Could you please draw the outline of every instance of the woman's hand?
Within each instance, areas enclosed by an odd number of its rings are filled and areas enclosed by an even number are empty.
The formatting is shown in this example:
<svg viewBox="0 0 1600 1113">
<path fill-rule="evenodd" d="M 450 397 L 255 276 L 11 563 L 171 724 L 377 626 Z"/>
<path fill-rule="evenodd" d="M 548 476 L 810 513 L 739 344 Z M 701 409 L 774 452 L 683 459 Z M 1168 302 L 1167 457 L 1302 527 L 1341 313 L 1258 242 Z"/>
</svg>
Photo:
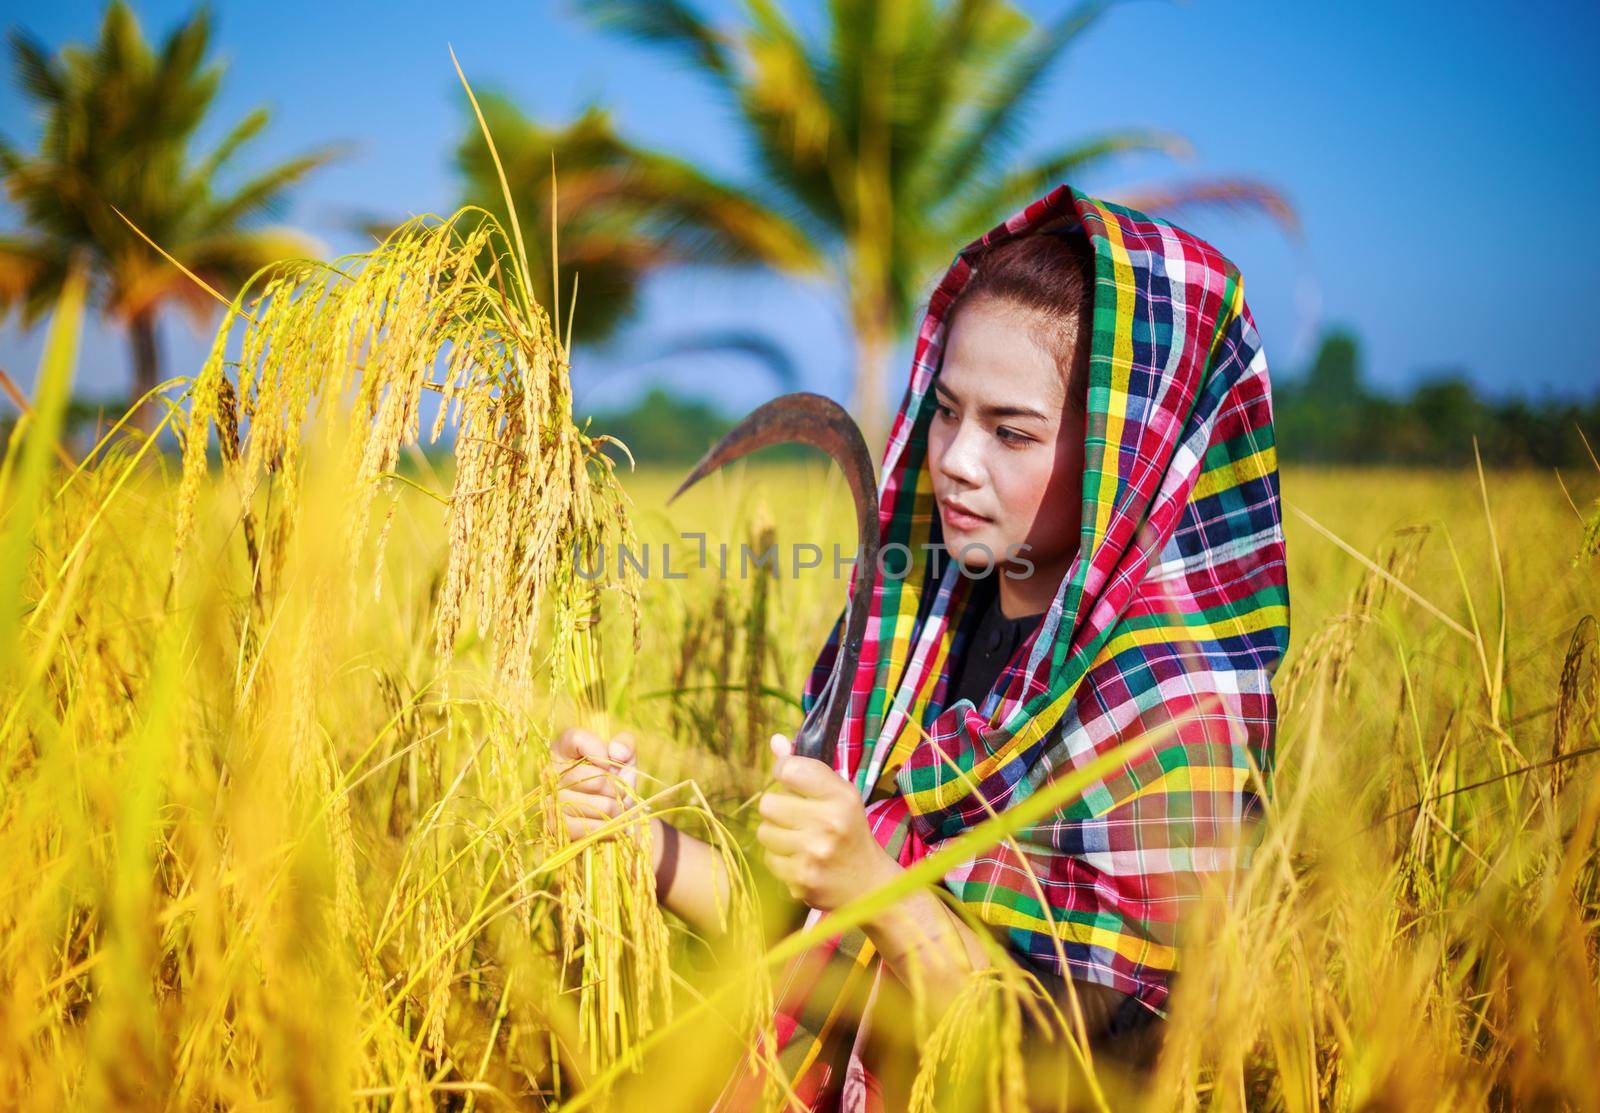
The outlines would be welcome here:
<svg viewBox="0 0 1600 1113">
<path fill-rule="evenodd" d="M 771 745 L 777 758 L 774 771 L 779 786 L 763 794 L 759 802 L 760 823 L 756 835 L 765 852 L 767 866 L 797 900 L 826 913 L 877 887 L 901 868 L 879 845 L 868 828 L 863 802 L 854 787 L 824 762 L 794 755 L 790 739 L 774 734 Z"/>
<path fill-rule="evenodd" d="M 603 838 L 622 837 L 640 841 L 648 837 L 657 900 L 708 938 L 719 934 L 728 926 L 730 883 L 720 853 L 700 840 L 676 830 L 661 817 L 640 815 L 640 819 Z M 586 836 L 638 802 L 634 795 L 638 774 L 634 741 L 628 733 L 619 733 L 608 742 L 582 728 L 568 728 L 552 744 L 552 756 L 561 764 L 559 805 L 570 841 Z"/>
<path fill-rule="evenodd" d="M 632 735 L 620 732 L 608 743 L 592 732 L 573 727 L 562 732 L 552 745 L 552 753 L 559 764 L 560 786 L 558 799 L 569 840 L 576 840 L 586 836 L 631 805 L 623 789 L 624 784 L 630 791 L 636 786 L 638 771 Z"/>
<path fill-rule="evenodd" d="M 903 868 L 881 848 L 868 827 L 864 805 L 854 787 L 823 762 L 794 756 L 790 740 L 778 734 L 772 740 L 779 786 L 760 797 L 759 811 L 764 820 L 756 830 L 769 868 L 799 901 L 828 913 L 889 881 Z M 927 997 L 936 1021 L 970 982 L 972 972 L 990 964 L 977 934 L 925 887 L 912 892 L 860 925 L 900 983 Z"/>
</svg>

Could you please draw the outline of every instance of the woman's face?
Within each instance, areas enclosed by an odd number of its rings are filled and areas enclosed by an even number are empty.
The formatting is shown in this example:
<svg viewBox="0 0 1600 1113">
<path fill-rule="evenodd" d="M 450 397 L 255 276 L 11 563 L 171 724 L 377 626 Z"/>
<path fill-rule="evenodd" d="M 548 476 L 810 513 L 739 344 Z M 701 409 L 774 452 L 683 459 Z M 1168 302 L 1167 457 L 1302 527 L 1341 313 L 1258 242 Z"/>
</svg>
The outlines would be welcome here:
<svg viewBox="0 0 1600 1113">
<path fill-rule="evenodd" d="M 937 407 L 930 426 L 928 463 L 948 551 L 972 572 L 998 564 L 1015 575 L 1028 569 L 1007 556 L 1016 552 L 1036 566 L 1032 576 L 1052 575 L 1052 591 L 1079 548 L 1086 417 L 1079 405 L 1067 406 L 1062 376 L 1052 355 L 1036 339 L 1036 311 L 987 296 L 962 304 L 949 330 L 942 368 L 934 383 Z"/>
</svg>

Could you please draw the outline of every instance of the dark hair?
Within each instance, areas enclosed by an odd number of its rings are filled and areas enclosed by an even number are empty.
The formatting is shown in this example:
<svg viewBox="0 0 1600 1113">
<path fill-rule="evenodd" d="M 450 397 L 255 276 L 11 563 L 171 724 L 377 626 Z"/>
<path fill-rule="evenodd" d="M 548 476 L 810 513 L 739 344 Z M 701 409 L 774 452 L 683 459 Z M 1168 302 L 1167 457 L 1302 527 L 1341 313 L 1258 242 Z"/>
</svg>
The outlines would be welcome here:
<svg viewBox="0 0 1600 1113">
<path fill-rule="evenodd" d="M 1029 234 L 989 247 L 970 260 L 976 270 L 950 305 L 945 320 L 951 324 L 962 305 L 984 298 L 993 298 L 1031 312 L 1037 323 L 1035 338 L 1055 357 L 1069 402 L 1086 396 L 1093 313 L 1094 263 L 1092 248 L 1080 228 L 1059 231 Z"/>
</svg>

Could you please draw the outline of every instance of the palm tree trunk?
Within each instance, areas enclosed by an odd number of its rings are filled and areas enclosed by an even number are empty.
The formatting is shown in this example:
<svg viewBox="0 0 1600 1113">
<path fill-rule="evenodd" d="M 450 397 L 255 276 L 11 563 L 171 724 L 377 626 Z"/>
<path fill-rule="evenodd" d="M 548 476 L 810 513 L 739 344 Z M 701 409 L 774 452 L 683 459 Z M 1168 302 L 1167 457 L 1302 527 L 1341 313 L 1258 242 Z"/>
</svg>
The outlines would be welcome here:
<svg viewBox="0 0 1600 1113">
<path fill-rule="evenodd" d="M 133 358 L 133 394 L 130 404 L 142 398 L 154 388 L 159 380 L 159 353 L 154 314 L 148 311 L 140 313 L 131 319 L 128 326 Z M 135 419 L 138 427 L 148 432 L 156 423 L 156 404 L 152 401 L 143 406 Z"/>
<path fill-rule="evenodd" d="M 880 308 L 862 305 L 855 314 L 856 366 L 853 408 L 875 462 L 881 462 L 889 431 L 889 417 L 885 402 L 889 365 L 893 348 L 892 328 L 887 311 Z"/>
</svg>

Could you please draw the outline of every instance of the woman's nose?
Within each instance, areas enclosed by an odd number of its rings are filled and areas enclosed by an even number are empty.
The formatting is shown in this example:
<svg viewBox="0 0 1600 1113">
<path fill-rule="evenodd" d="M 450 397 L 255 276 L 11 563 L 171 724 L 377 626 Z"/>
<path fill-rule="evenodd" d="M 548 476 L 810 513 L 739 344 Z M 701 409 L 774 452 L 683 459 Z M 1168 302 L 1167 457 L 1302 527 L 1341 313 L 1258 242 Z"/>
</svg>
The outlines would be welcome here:
<svg viewBox="0 0 1600 1113">
<path fill-rule="evenodd" d="M 980 483 L 982 475 L 978 445 L 981 432 L 973 423 L 964 421 L 959 424 L 940 461 L 941 470 L 950 478 L 966 485 L 976 486 Z"/>
</svg>

